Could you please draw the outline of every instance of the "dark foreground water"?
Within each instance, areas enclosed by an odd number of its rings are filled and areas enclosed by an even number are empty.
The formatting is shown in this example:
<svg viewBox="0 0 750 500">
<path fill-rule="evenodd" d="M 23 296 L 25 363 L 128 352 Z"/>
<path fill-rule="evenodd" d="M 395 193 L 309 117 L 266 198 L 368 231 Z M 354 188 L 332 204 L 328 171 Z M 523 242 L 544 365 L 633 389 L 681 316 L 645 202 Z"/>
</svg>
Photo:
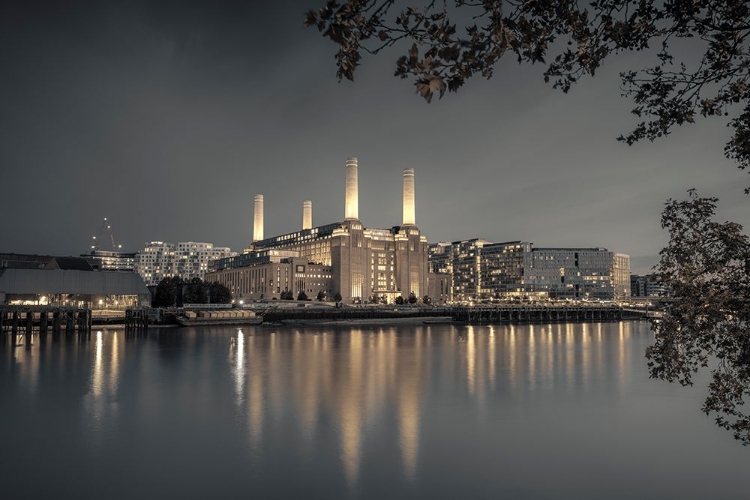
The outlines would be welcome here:
<svg viewBox="0 0 750 500">
<path fill-rule="evenodd" d="M 691 389 L 648 379 L 643 352 L 653 339 L 645 323 L 508 326 L 463 326 L 203 328 L 155 331 L 139 336 L 109 330 L 82 336 L 33 338 L 30 345 L 13 345 L 11 337 L 0 337 L 0 498 L 203 498 L 426 498 L 430 499 L 519 498 L 611 499 L 616 498 L 750 498 L 750 453 L 699 411 L 706 384 Z"/>
</svg>

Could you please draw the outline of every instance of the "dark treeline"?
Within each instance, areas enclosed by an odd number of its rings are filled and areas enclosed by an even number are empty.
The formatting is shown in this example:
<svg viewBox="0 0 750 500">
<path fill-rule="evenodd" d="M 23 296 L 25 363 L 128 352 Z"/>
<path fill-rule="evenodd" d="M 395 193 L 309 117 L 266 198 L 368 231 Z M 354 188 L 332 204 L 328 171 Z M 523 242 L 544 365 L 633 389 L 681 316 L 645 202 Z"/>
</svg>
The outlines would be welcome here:
<svg viewBox="0 0 750 500">
<path fill-rule="evenodd" d="M 157 287 L 154 299 L 154 307 L 180 307 L 184 304 L 226 304 L 231 303 L 232 299 L 230 290 L 225 286 L 219 283 L 213 282 L 209 283 L 197 278 L 186 281 L 179 277 L 169 277 L 161 280 Z"/>
</svg>

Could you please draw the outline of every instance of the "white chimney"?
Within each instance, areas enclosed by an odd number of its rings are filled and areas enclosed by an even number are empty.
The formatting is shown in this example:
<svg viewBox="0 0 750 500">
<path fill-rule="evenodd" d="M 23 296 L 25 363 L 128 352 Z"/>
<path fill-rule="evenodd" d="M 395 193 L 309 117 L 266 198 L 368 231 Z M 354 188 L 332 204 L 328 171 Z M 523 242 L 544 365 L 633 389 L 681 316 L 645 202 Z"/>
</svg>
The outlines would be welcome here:
<svg viewBox="0 0 750 500">
<path fill-rule="evenodd" d="M 254 219 L 253 242 L 256 242 L 264 239 L 263 232 L 264 234 L 264 197 L 260 194 L 256 194 L 254 200 Z"/>
<path fill-rule="evenodd" d="M 408 168 L 403 170 L 403 226 L 411 225 L 415 225 L 415 195 L 414 172 L 414 168 Z"/>
<path fill-rule="evenodd" d="M 303 203 L 303 219 L 302 228 L 303 230 L 308 229 L 312 229 L 312 201 L 306 199 Z"/>
<path fill-rule="evenodd" d="M 346 159 L 346 182 L 345 205 L 345 220 L 358 220 L 358 159 L 355 157 L 350 157 Z"/>
</svg>

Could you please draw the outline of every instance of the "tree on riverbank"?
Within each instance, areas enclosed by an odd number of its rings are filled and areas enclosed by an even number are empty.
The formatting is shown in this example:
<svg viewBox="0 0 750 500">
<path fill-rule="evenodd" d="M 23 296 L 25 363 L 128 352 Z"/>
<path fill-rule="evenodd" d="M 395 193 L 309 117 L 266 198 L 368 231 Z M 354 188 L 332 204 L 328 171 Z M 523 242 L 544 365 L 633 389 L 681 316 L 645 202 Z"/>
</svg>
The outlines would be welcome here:
<svg viewBox="0 0 750 500">
<path fill-rule="evenodd" d="M 216 282 L 204 282 L 199 278 L 193 278 L 189 282 L 185 282 L 179 277 L 169 277 L 161 280 L 157 286 L 156 292 L 154 298 L 154 307 L 182 307 L 183 304 L 204 304 L 208 303 L 219 304 L 226 304 L 231 303 L 232 299 L 231 292 L 226 286 Z"/>
<path fill-rule="evenodd" d="M 632 131 L 618 138 L 630 145 L 642 139 L 654 140 L 670 133 L 673 127 L 694 122 L 697 117 L 727 116 L 738 104 L 740 113 L 728 122 L 734 133 L 725 148 L 725 155 L 743 169 L 750 167 L 750 7 L 745 0 L 701 0 L 664 2 L 655 0 L 594 0 L 590 2 L 543 0 L 506 0 L 426 2 L 423 7 L 395 10 L 396 0 L 329 0 L 324 7 L 308 14 L 304 25 L 313 26 L 340 47 L 336 55 L 339 79 L 353 79 L 363 52 L 376 54 L 401 42 L 412 42 L 396 63 L 396 76 L 412 79 L 418 93 L 429 103 L 435 95 L 458 91 L 473 75 L 490 78 L 501 57 L 510 53 L 520 62 L 544 65 L 544 79 L 565 93 L 584 75 L 593 75 L 608 57 L 622 52 L 647 50 L 654 45 L 654 66 L 621 74 L 624 92 L 636 103 L 632 112 L 642 120 Z M 747 239 L 738 224 L 712 222 L 716 198 L 698 198 L 692 191 L 687 202 L 668 201 L 661 225 L 670 232 L 670 243 L 661 253 L 661 261 L 656 270 L 664 284 L 674 291 L 675 302 L 668 306 L 664 320 L 653 324 L 657 343 L 648 350 L 650 376 L 692 385 L 692 373 L 717 359 L 703 411 L 715 415 L 717 424 L 732 431 L 745 445 L 750 441 L 750 419 L 739 410 L 750 397 L 750 341 L 748 335 L 750 300 L 750 258 Z M 677 61 L 671 45 L 675 43 L 683 49 L 689 41 L 692 50 L 679 50 L 689 60 Z M 451 20 L 455 15 L 469 20 L 462 30 Z"/>
<path fill-rule="evenodd" d="M 183 302 L 189 304 L 203 304 L 207 303 L 207 292 L 203 282 L 199 277 L 195 277 L 185 284 Z"/>
<path fill-rule="evenodd" d="M 742 232 L 742 226 L 732 222 L 719 223 L 712 221 L 716 207 L 717 198 L 700 198 L 692 189 L 686 201 L 668 200 L 662 216 L 662 227 L 668 230 L 670 235 L 669 245 L 661 251 L 661 261 L 655 268 L 657 280 L 673 289 L 676 301 L 668 303 L 663 318 L 651 322 L 656 337 L 655 344 L 647 349 L 648 364 L 651 377 L 687 385 L 693 385 L 692 376 L 702 368 L 710 367 L 712 379 L 702 409 L 707 415 L 714 415 L 717 425 L 729 430 L 745 445 L 750 445 L 750 415 L 741 411 L 744 404 L 750 400 L 750 238 Z"/>
<path fill-rule="evenodd" d="M 165 277 L 158 283 L 154 297 L 154 307 L 178 307 L 182 305 L 182 287 L 184 283 L 180 277 Z"/>
<path fill-rule="evenodd" d="M 653 50 L 653 66 L 621 73 L 622 89 L 636 103 L 632 112 L 642 120 L 631 132 L 618 139 L 629 144 L 645 139 L 652 140 L 669 134 L 673 127 L 694 122 L 695 117 L 724 116 L 735 104 L 743 111 L 729 122 L 734 132 L 725 149 L 726 157 L 737 161 L 741 170 L 750 166 L 750 9 L 746 0 L 702 0 L 665 2 L 657 0 L 595 0 L 588 2 L 549 0 L 502 0 L 426 2 L 419 6 L 396 6 L 397 0 L 329 0 L 320 9 L 306 13 L 305 26 L 315 27 L 339 47 L 336 55 L 338 79 L 353 79 L 363 53 L 377 54 L 389 47 L 406 44 L 404 53 L 396 62 L 395 76 L 413 81 L 417 92 L 429 103 L 436 94 L 442 98 L 446 90 L 455 92 L 474 76 L 492 78 L 496 66 L 506 54 L 520 62 L 544 66 L 543 79 L 566 93 L 581 77 L 594 75 L 610 56 L 625 52 Z M 676 60 L 676 53 L 686 60 Z"/>
<path fill-rule="evenodd" d="M 206 283 L 206 288 L 207 298 L 210 303 L 219 304 L 228 304 L 232 302 L 232 298 L 231 291 L 223 284 L 216 282 Z"/>
</svg>

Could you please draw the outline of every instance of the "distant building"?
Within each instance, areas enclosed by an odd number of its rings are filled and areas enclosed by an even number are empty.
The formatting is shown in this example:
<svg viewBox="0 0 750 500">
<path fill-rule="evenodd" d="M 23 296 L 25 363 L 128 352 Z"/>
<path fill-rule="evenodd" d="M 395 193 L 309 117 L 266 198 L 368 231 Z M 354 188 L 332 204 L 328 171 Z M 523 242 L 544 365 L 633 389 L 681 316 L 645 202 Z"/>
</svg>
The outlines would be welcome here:
<svg viewBox="0 0 750 500">
<path fill-rule="evenodd" d="M 136 253 L 131 253 L 115 251 L 96 250 L 96 249 L 87 254 L 82 254 L 81 257 L 86 258 L 90 263 L 94 269 L 105 271 L 134 272 L 136 261 Z"/>
<path fill-rule="evenodd" d="M 217 261 L 214 272 L 208 274 L 205 279 L 219 282 L 229 287 L 236 299 L 280 298 L 281 294 L 291 292 L 295 299 L 301 290 L 313 299 L 321 290 L 330 298 L 339 293 L 345 302 L 368 301 L 376 295 L 392 304 L 398 297 L 408 298 L 411 293 L 421 298 L 428 294 L 427 240 L 415 224 L 414 169 L 408 168 L 403 171 L 403 214 L 402 225 L 386 229 L 367 228 L 358 218 L 358 158 L 348 158 L 346 162 L 345 181 L 345 216 L 343 221 L 312 227 L 312 201 L 303 201 L 302 229 L 298 231 L 268 238 L 264 237 L 263 219 L 264 201 L 263 195 L 255 195 L 253 241 L 242 255 Z"/>
<path fill-rule="evenodd" d="M 217 269 L 206 276 L 206 280 L 219 282 L 228 287 L 235 299 L 264 299 L 279 298 L 283 292 L 291 292 L 295 300 L 303 290 L 308 298 L 313 300 L 322 292 L 326 298 L 332 300 L 336 292 L 334 288 L 333 271 L 332 266 L 312 263 L 307 258 L 299 257 L 298 251 L 268 250 L 257 254 L 244 254 L 220 260 L 216 263 Z"/>
<path fill-rule="evenodd" d="M 0 255 L 0 269 L 8 268 L 19 269 L 42 269 L 55 257 L 51 255 L 23 254 L 5 253 Z"/>
<path fill-rule="evenodd" d="M 632 274 L 630 276 L 631 290 L 631 296 L 636 297 L 667 297 L 671 295 L 667 287 L 660 283 L 653 274 L 645 275 L 638 275 Z"/>
<path fill-rule="evenodd" d="M 533 291 L 543 293 L 551 298 L 591 298 L 609 300 L 630 297 L 630 259 L 628 255 L 611 252 L 604 248 L 539 248 L 532 250 L 532 261 L 526 277 Z"/>
<path fill-rule="evenodd" d="M 226 247 L 214 247 L 213 243 L 197 242 L 180 242 L 176 244 L 155 241 L 146 244 L 143 250 L 137 253 L 135 257 L 135 269 L 141 276 L 148 286 L 157 285 L 163 278 L 177 276 L 186 281 L 196 277 L 203 279 L 209 270 L 212 261 L 237 255 L 237 253 Z"/>
<path fill-rule="evenodd" d="M 464 301 L 519 297 L 588 299 L 610 300 L 630 296 L 630 260 L 628 255 L 611 252 L 603 248 L 533 248 L 532 243 L 519 241 L 493 243 L 479 238 L 449 243 L 443 242 L 429 245 L 429 265 L 432 272 L 449 274 L 452 279 L 453 300 Z"/>
<path fill-rule="evenodd" d="M 138 274 L 95 270 L 86 258 L 76 257 L 26 256 L 15 254 L 0 255 L 0 304 L 29 304 L 87 305 L 91 307 L 104 304 L 125 307 L 145 305 L 150 304 L 150 293 Z M 46 263 L 41 262 L 46 259 Z"/>
</svg>

